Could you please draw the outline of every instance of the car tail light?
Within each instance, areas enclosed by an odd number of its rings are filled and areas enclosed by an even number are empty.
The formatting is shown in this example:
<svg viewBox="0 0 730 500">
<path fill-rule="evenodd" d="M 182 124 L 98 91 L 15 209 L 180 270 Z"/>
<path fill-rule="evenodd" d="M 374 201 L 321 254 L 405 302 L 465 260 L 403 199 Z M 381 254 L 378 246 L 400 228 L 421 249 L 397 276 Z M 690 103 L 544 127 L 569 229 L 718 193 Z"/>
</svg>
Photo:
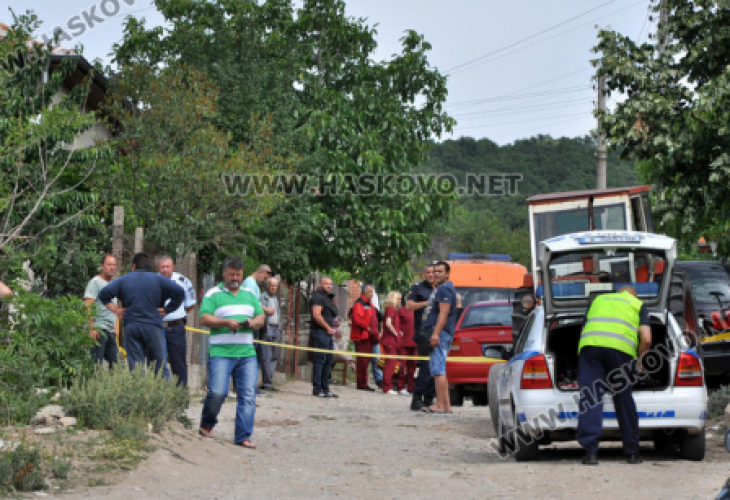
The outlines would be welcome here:
<svg viewBox="0 0 730 500">
<path fill-rule="evenodd" d="M 452 343 L 450 350 L 450 355 L 461 355 L 461 340 L 460 338 L 455 336 Z"/>
<path fill-rule="evenodd" d="M 552 388 L 552 384 L 546 360 L 544 356 L 540 354 L 529 358 L 525 361 L 522 372 L 521 381 L 521 389 L 548 389 Z"/>
<path fill-rule="evenodd" d="M 680 354 L 679 362 L 677 372 L 675 379 L 675 386 L 684 387 L 694 387 L 703 385 L 703 378 L 701 365 L 698 356 L 685 352 Z"/>
</svg>

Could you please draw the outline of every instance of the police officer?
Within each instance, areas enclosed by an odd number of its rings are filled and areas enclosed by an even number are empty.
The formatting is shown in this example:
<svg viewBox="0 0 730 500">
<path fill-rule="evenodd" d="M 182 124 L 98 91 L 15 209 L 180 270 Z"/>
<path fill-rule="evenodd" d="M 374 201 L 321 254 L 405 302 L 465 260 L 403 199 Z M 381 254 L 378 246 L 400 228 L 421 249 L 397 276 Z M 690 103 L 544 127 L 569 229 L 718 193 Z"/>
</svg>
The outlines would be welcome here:
<svg viewBox="0 0 730 500">
<path fill-rule="evenodd" d="M 582 464 L 587 465 L 598 465 L 596 456 L 602 431 L 603 397 L 606 387 L 611 391 L 623 444 L 623 452 L 629 464 L 638 464 L 643 461 L 639 453 L 639 439 L 638 416 L 632 393 L 632 382 L 635 378 L 633 370 L 642 371 L 641 361 L 643 354 L 651 347 L 651 334 L 648 311 L 643 303 L 637 298 L 634 287 L 624 286 L 616 293 L 598 295 L 590 306 L 578 348 L 579 360 L 580 411 L 578 421 L 577 440 L 586 451 Z"/>
<path fill-rule="evenodd" d="M 174 271 L 175 267 L 172 257 L 165 255 L 158 259 L 158 270 L 159 274 L 171 280 L 185 291 L 183 303 L 179 308 L 163 317 L 163 333 L 165 338 L 166 352 L 166 357 L 169 362 L 172 373 L 178 377 L 178 385 L 188 386 L 188 375 L 186 357 L 187 347 L 185 326 L 187 313 L 196 305 L 196 295 L 194 287 L 188 278 Z M 166 362 L 163 367 L 163 378 L 170 378 Z"/>
</svg>

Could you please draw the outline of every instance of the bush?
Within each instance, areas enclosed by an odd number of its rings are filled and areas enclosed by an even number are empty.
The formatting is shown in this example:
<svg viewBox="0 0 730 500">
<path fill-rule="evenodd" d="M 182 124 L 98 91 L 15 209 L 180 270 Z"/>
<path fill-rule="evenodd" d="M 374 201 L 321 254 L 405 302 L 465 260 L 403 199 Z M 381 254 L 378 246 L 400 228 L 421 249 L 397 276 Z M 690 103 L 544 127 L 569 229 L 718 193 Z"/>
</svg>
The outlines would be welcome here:
<svg viewBox="0 0 730 500">
<path fill-rule="evenodd" d="M 187 389 L 151 374 L 145 375 L 142 367 L 131 372 L 119 363 L 114 370 L 100 369 L 95 370 L 92 376 L 77 379 L 69 391 L 63 395 L 61 401 L 67 413 L 77 417 L 79 425 L 98 430 L 113 429 L 123 422 L 139 422 L 154 423 L 160 419 L 166 421 L 178 418 L 189 405 L 189 395 Z"/>
<path fill-rule="evenodd" d="M 708 413 L 710 418 L 714 418 L 723 416 L 726 408 L 730 402 L 730 384 L 725 386 L 721 386 L 716 390 L 710 392 L 708 399 Z"/>
<path fill-rule="evenodd" d="M 67 386 L 73 377 L 81 377 L 92 373 L 94 364 L 89 351 L 95 342 L 88 334 L 88 309 L 81 299 L 71 296 L 48 299 L 20 290 L 8 300 L 2 301 L 10 304 L 0 320 L 0 421 L 6 424 L 27 423 L 41 405 L 47 403 L 47 396 L 37 393 L 36 388 L 57 388 Z"/>
<path fill-rule="evenodd" d="M 32 448 L 27 448 L 24 443 L 16 449 L 0 456 L 0 492 L 25 491 L 31 491 L 44 489 L 46 485 L 44 476 L 42 470 L 42 461 L 38 449 Z"/>
</svg>

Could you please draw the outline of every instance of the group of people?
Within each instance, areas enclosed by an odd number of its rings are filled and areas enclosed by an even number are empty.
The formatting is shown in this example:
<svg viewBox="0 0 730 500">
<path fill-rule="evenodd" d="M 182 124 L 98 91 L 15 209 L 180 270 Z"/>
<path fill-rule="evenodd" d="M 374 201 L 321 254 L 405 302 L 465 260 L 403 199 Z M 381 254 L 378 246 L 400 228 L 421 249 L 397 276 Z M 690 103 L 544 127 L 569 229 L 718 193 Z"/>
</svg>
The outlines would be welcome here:
<svg viewBox="0 0 730 500">
<path fill-rule="evenodd" d="M 373 304 L 374 288 L 369 284 L 363 284 L 360 296 L 351 308 L 351 339 L 358 354 L 356 364 L 357 390 L 377 391 L 369 385 L 368 366 L 372 367 L 374 380 L 383 393 L 393 395 L 412 395 L 411 410 L 432 413 L 451 413 L 446 374 L 446 363 L 458 317 L 459 299 L 455 289 L 449 280 L 449 263 L 441 261 L 425 266 L 423 281 L 413 286 L 404 301 L 398 291 L 388 293 L 382 312 Z M 313 396 L 331 398 L 339 397 L 330 391 L 329 383 L 334 356 L 325 351 L 332 350 L 338 333 L 338 310 L 334 300 L 332 280 L 326 276 L 321 278 L 311 301 L 312 322 L 310 331 L 315 347 L 320 350 L 315 354 L 312 378 Z M 372 354 L 378 352 L 385 356 L 381 375 L 377 373 Z M 430 357 L 427 360 L 408 359 L 416 355 Z"/>
<path fill-rule="evenodd" d="M 201 324 L 210 329 L 208 372 L 208 390 L 201 416 L 200 435 L 211 437 L 222 405 L 229 392 L 229 383 L 233 380 L 238 402 L 235 429 L 235 443 L 253 450 L 256 446 L 251 440 L 256 405 L 255 397 L 259 389 L 274 390 L 273 375 L 277 363 L 276 348 L 267 344 L 254 347 L 254 338 L 274 343 L 281 340 L 280 320 L 281 316 L 277 293 L 278 283 L 269 266 L 262 264 L 244 280 L 242 259 L 228 256 L 223 263 L 223 281 L 205 293 L 199 311 Z M 143 362 L 157 374 L 162 370 L 162 378 L 170 378 L 167 364 L 180 385 L 188 386 L 186 334 L 187 313 L 197 305 L 195 288 L 186 277 L 176 272 L 173 258 L 167 255 L 157 258 L 157 273 L 153 271 L 151 259 L 144 253 L 137 253 L 132 260 L 132 272 L 114 280 L 118 263 L 113 255 L 106 254 L 100 261 L 99 274 L 89 281 L 83 296 L 89 308 L 97 307 L 89 326 L 89 334 L 98 342 L 92 350 L 92 357 L 99 363 L 107 362 L 111 369 L 119 360 L 115 325 L 120 318 L 124 329 L 124 346 L 130 371 Z M 256 388 L 261 368 L 262 386 Z"/>
</svg>

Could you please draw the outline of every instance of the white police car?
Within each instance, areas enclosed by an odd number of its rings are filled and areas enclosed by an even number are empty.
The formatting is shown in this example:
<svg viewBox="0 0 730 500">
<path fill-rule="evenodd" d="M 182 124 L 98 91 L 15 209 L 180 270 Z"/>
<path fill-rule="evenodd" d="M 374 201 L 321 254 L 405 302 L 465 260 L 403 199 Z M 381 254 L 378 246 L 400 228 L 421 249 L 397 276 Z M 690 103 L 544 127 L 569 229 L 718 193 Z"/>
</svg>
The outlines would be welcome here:
<svg viewBox="0 0 730 500">
<path fill-rule="evenodd" d="M 705 427 L 707 415 L 707 395 L 701 358 L 691 345 L 692 337 L 684 334 L 673 316 L 667 312 L 672 271 L 676 258 L 676 241 L 669 237 L 646 233 L 615 231 L 592 231 L 561 236 L 540 242 L 536 280 L 549 286 L 538 286 L 538 298 L 545 290 L 540 304 L 533 309 L 516 338 L 511 359 L 505 364 L 494 365 L 489 375 L 490 411 L 501 450 L 514 454 L 517 461 L 536 459 L 540 444 L 575 439 L 580 398 L 577 381 L 578 343 L 590 300 L 597 294 L 617 291 L 622 286 L 631 284 L 650 312 L 653 348 L 644 358 L 645 376 L 634 385 L 634 398 L 637 406 L 641 440 L 653 440 L 657 448 L 677 444 L 682 458 L 701 461 L 705 454 Z M 606 391 L 603 410 L 603 440 L 621 440 L 610 392 Z"/>
</svg>

